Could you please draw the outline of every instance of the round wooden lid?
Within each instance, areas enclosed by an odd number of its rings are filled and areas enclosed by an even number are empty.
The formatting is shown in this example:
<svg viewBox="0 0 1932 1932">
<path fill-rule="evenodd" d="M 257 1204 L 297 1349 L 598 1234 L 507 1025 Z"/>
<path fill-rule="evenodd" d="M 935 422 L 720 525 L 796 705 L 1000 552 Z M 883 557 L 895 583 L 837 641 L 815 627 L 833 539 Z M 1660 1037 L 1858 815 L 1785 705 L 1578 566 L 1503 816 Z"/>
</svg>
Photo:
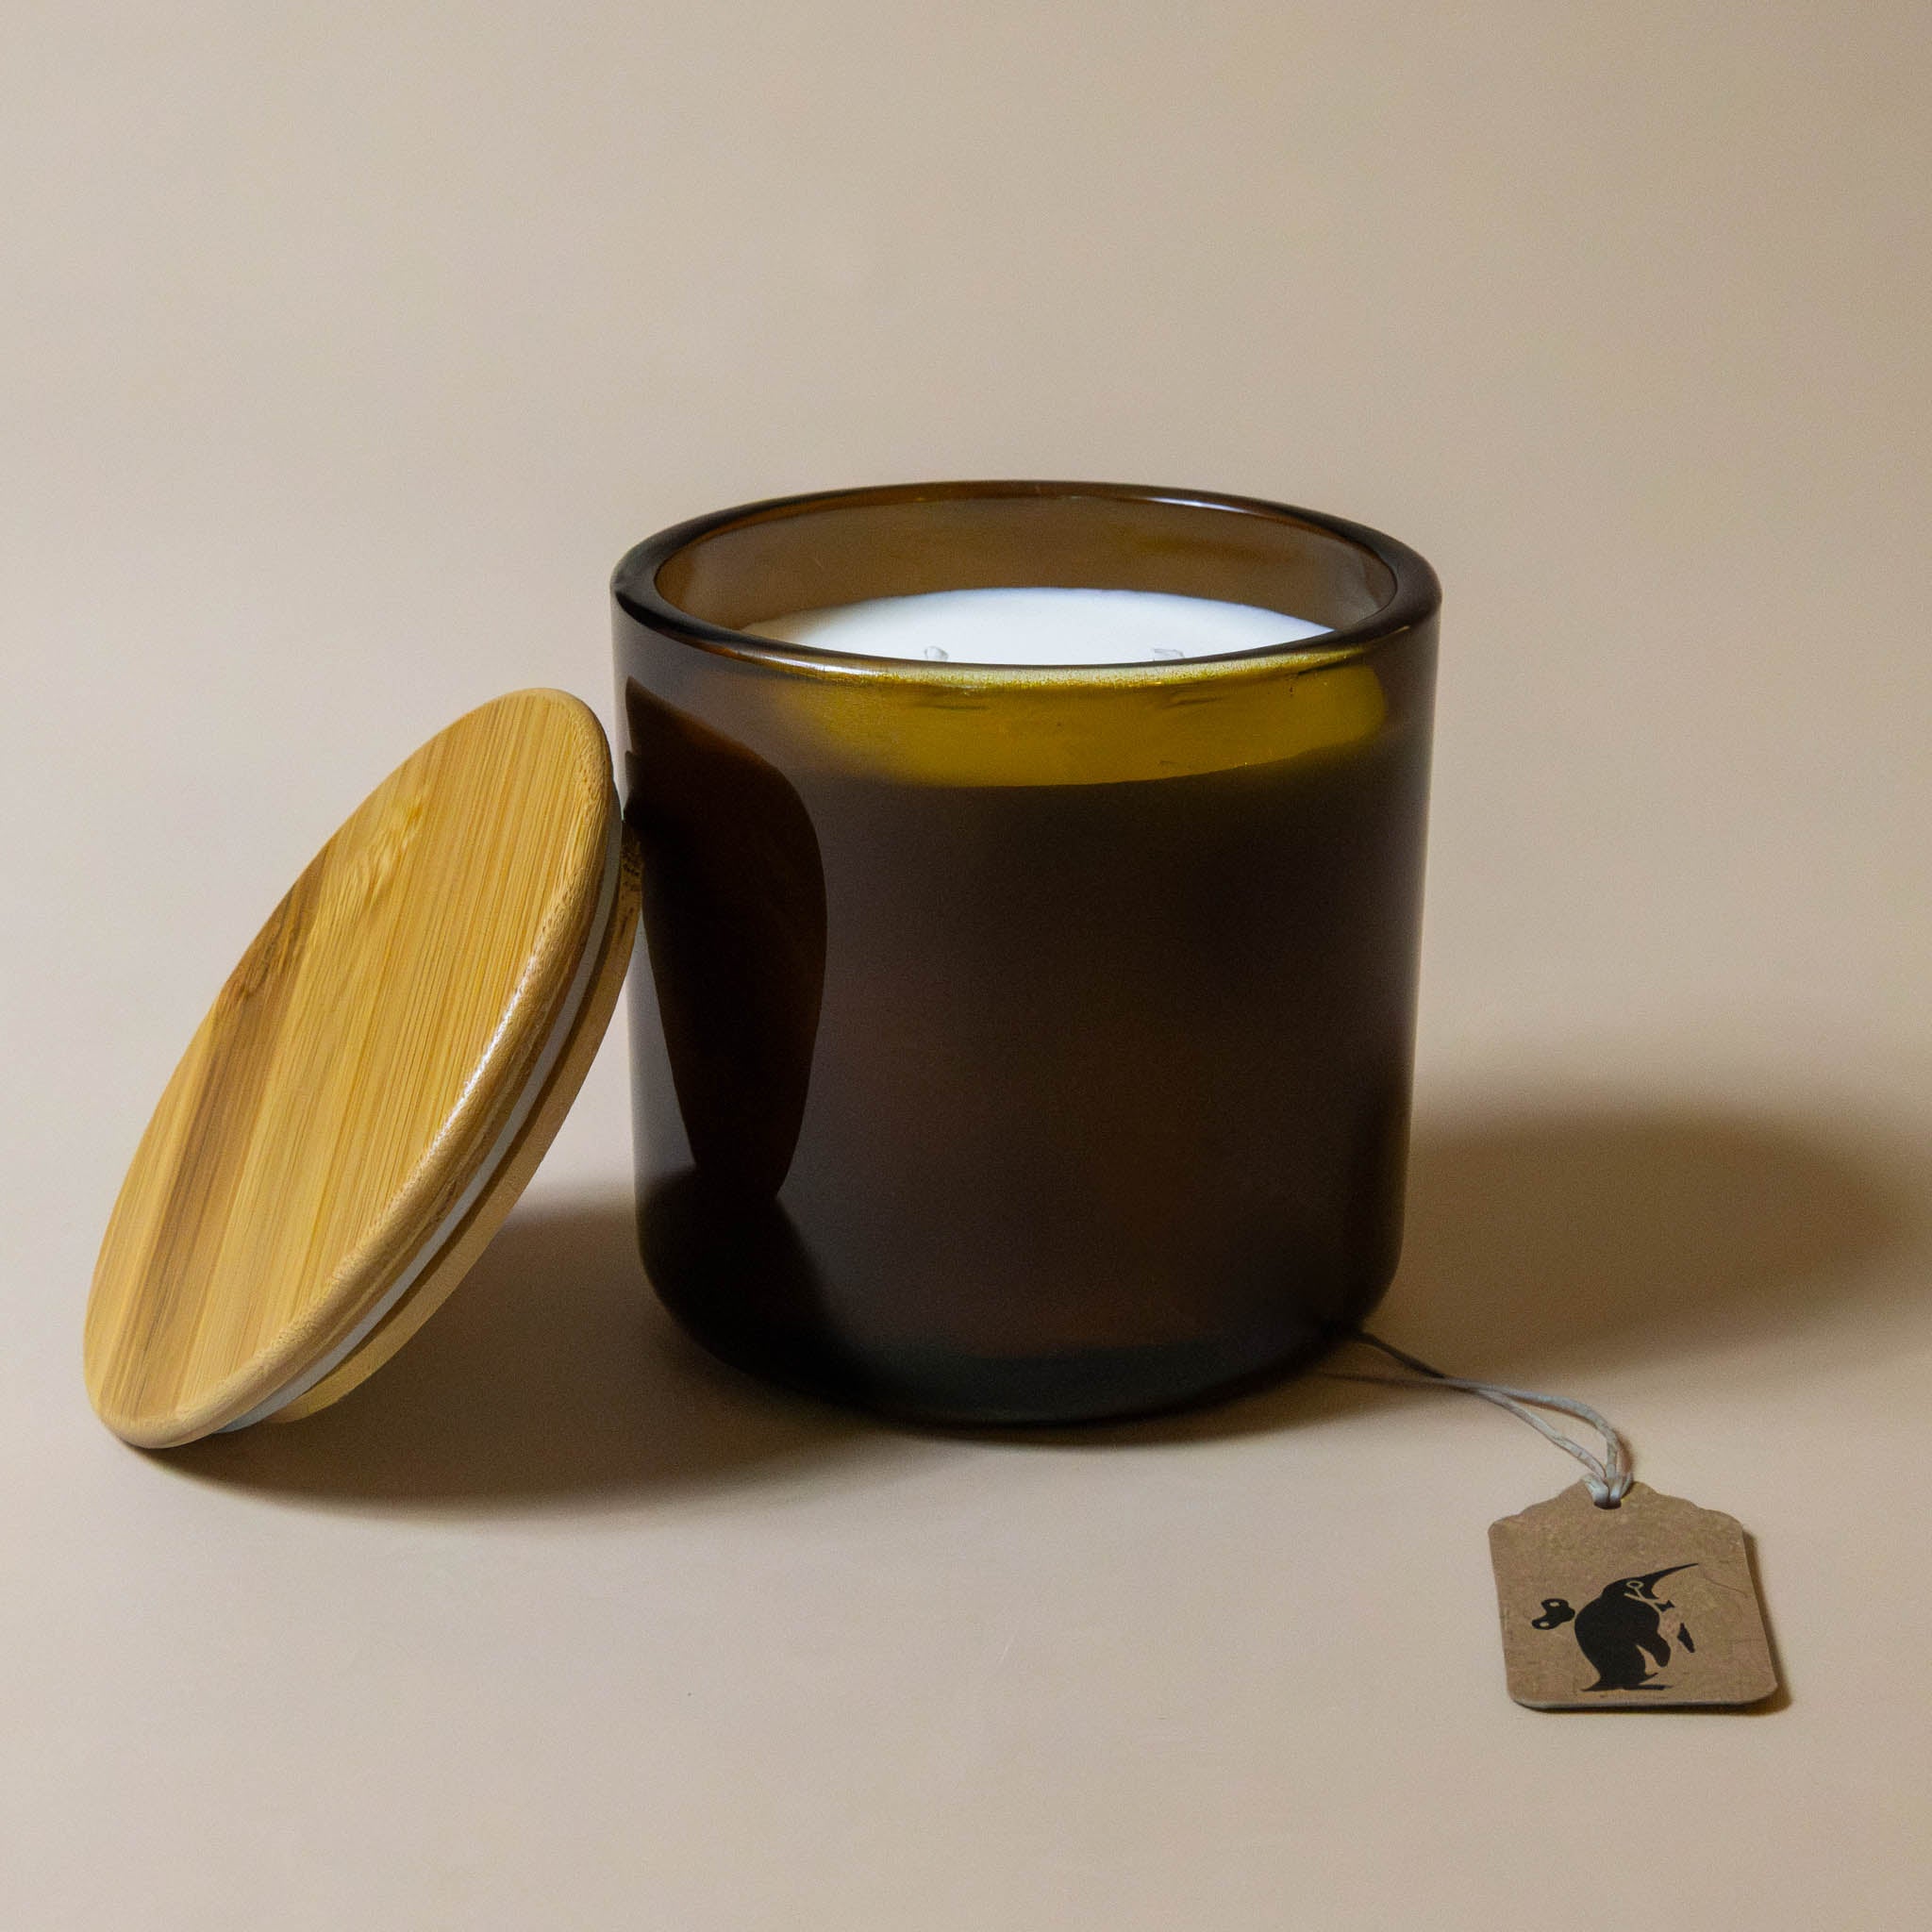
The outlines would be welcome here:
<svg viewBox="0 0 1932 1932">
<path fill-rule="evenodd" d="M 257 1421 L 308 1413 L 345 1392 L 397 1348 L 444 1298 L 507 1214 L 568 1111 L 609 1019 L 628 959 L 639 903 L 636 849 L 622 824 L 604 732 L 588 708 L 561 691 L 530 691 L 504 697 L 459 719 L 394 771 L 327 842 L 258 935 L 198 1029 L 152 1117 L 115 1204 L 96 1266 L 84 1336 L 88 1391 L 103 1421 L 132 1443 L 163 1447 Z"/>
</svg>

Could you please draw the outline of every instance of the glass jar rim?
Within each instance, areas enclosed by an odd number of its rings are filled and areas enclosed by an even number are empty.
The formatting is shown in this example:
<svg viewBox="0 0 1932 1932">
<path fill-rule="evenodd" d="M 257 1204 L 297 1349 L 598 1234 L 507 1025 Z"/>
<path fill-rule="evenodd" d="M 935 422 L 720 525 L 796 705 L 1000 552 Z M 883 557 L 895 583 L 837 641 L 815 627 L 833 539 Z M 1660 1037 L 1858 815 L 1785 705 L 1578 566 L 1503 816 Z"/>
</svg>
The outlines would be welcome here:
<svg viewBox="0 0 1932 1932">
<path fill-rule="evenodd" d="M 1263 499 L 1202 490 L 1091 482 L 1008 479 L 891 484 L 794 494 L 729 507 L 668 527 L 636 544 L 618 561 L 610 585 L 618 608 L 649 628 L 696 648 L 808 675 L 854 675 L 931 685 L 1148 682 L 1324 667 L 1370 654 L 1433 617 L 1440 608 L 1441 586 L 1431 566 L 1413 549 L 1380 531 L 1328 514 Z M 780 641 L 707 619 L 671 600 L 658 580 L 667 568 L 714 540 L 766 525 L 818 515 L 983 501 L 1023 503 L 1082 501 L 1227 514 L 1296 528 L 1361 555 L 1386 577 L 1387 591 L 1371 609 L 1315 637 L 1274 646 L 1184 659 L 1103 664 L 1010 665 L 890 659 Z"/>
</svg>

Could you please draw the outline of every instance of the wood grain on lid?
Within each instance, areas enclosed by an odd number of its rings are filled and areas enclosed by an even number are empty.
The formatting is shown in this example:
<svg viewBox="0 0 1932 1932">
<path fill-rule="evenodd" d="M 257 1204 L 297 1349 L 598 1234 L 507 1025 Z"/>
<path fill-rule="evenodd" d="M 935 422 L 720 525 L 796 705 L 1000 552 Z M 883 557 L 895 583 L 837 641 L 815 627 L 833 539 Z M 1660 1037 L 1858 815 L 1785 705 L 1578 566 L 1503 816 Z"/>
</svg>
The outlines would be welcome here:
<svg viewBox="0 0 1932 1932">
<path fill-rule="evenodd" d="M 588 947 L 608 944 L 596 927 L 619 827 L 606 740 L 591 711 L 560 691 L 522 691 L 462 717 L 401 765 L 333 836 L 264 925 L 207 1015 L 165 1091 L 122 1186 L 96 1267 L 84 1342 L 89 1392 L 104 1422 L 129 1441 L 156 1447 L 188 1441 L 245 1416 L 341 1346 L 458 1207 L 525 1093 Z M 546 1141 L 562 1109 L 545 1108 Z M 575 1080 L 589 1057 L 569 1055 Z"/>
</svg>

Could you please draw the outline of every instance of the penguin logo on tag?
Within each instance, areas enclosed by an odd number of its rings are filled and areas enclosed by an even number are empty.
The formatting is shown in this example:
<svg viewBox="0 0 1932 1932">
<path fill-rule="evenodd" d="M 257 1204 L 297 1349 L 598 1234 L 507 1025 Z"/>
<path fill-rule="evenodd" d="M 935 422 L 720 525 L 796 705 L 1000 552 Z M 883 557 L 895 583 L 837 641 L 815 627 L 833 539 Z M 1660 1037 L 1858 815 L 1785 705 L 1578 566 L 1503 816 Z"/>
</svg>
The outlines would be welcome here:
<svg viewBox="0 0 1932 1932">
<path fill-rule="evenodd" d="M 1536 1630 L 1553 1630 L 1574 1622 L 1578 1647 L 1598 1674 L 1597 1681 L 1583 1688 L 1590 1692 L 1669 1690 L 1653 1673 L 1652 1664 L 1660 1672 L 1670 1661 L 1674 1650 L 1663 1630 L 1663 1615 L 1676 1607 L 1670 1601 L 1657 1598 L 1656 1587 L 1664 1577 L 1697 1565 L 1687 1563 L 1613 1581 L 1578 1612 L 1563 1597 L 1542 1599 L 1542 1615 L 1529 1620 Z M 1696 1650 L 1690 1632 L 1680 1618 L 1675 1632 L 1677 1643 L 1686 1654 Z"/>
</svg>

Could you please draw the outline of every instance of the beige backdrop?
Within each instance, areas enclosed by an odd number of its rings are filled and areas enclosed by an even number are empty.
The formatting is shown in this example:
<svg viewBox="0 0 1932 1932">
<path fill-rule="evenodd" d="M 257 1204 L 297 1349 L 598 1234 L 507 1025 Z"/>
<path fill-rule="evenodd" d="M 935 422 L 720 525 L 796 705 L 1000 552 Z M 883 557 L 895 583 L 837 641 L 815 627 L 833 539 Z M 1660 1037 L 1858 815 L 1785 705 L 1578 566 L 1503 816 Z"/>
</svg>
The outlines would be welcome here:
<svg viewBox="0 0 1932 1932">
<path fill-rule="evenodd" d="M 16 0 L 0 27 L 0 422 L 5 424 L 5 1348 L 0 1350 L 0 1922 L 26 1929 L 650 1927 L 683 1932 L 1263 1932 L 1424 1926 L 1905 1926 L 1926 1912 L 1932 1142 L 1925 547 L 1930 15 L 1923 5 L 1033 1 L 658 4 Z M 1411 1247 L 1383 1325 L 1454 1368 L 1560 1385 L 1624 1421 L 1648 1478 L 1754 1527 L 1790 1702 L 1762 1717 L 1544 1718 L 1504 1697 L 1484 1527 L 1567 1481 L 1563 1459 L 1481 1404 L 1307 1384 L 1183 1429 L 1049 1447 L 915 1439 L 767 1397 L 671 1344 L 629 1258 L 623 1039 L 614 1037 L 537 1187 L 472 1284 L 391 1370 L 319 1421 L 167 1459 L 120 1448 L 84 1405 L 78 1326 L 97 1234 L 147 1108 L 227 965 L 315 843 L 393 761 L 466 706 L 533 682 L 608 695 L 606 575 L 631 539 L 720 503 L 804 487 L 966 475 L 1095 475 L 1281 495 L 1387 526 L 1439 565 L 1448 596 Z"/>
</svg>

